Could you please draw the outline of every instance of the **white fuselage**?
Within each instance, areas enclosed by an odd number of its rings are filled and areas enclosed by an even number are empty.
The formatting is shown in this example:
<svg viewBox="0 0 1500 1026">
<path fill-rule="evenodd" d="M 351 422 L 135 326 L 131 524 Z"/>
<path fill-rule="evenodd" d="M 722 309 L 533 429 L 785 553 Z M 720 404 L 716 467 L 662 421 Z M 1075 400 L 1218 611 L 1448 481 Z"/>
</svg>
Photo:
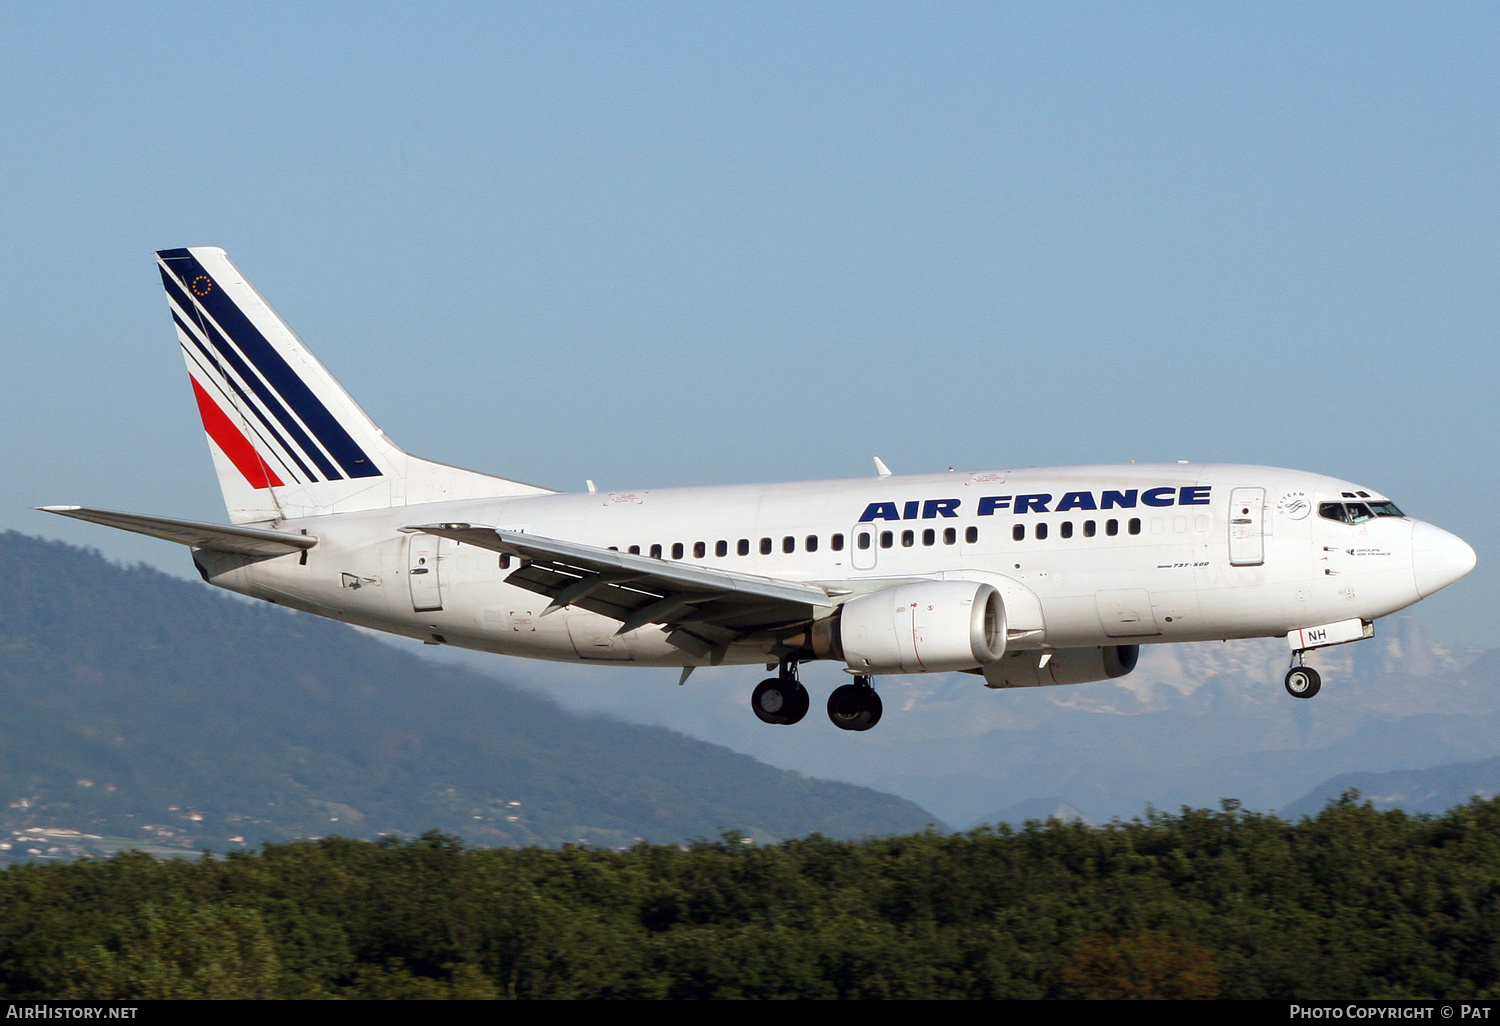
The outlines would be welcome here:
<svg viewBox="0 0 1500 1026">
<path fill-rule="evenodd" d="M 422 523 L 467 522 L 650 556 L 659 545 L 660 558 L 782 580 L 817 583 L 836 596 L 863 594 L 914 580 L 964 579 L 994 584 L 1004 598 L 1013 649 L 1050 649 L 1284 635 L 1299 627 L 1389 615 L 1461 576 L 1417 556 L 1416 520 L 1391 514 L 1349 524 L 1320 515 L 1320 502 L 1385 502 L 1378 494 L 1324 475 L 1239 465 L 1166 464 L 1043 468 L 757 485 L 530 496 L 428 503 L 275 522 L 278 531 L 316 535 L 319 544 L 304 553 L 265 558 L 194 552 L 206 580 L 228 589 L 383 631 L 498 653 L 556 660 L 687 666 L 706 662 L 668 643 L 666 633 L 653 624 L 616 636 L 620 622 L 573 606 L 542 617 L 548 598 L 505 582 L 519 563 L 496 552 L 401 529 Z M 736 642 L 720 662 L 773 662 L 774 638 Z M 1425 524 L 1427 534 L 1463 543 Z"/>
</svg>

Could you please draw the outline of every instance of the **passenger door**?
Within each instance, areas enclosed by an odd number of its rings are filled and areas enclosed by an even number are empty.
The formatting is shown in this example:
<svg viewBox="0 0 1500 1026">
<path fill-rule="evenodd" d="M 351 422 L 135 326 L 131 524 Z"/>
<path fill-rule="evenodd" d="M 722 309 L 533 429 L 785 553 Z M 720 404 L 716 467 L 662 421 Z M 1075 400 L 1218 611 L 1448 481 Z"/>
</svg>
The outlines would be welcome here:
<svg viewBox="0 0 1500 1026">
<path fill-rule="evenodd" d="M 1264 546 L 1263 529 L 1265 490 L 1261 488 L 1235 488 L 1231 493 L 1229 524 L 1229 548 L 1230 564 L 1234 566 L 1258 566 L 1264 563 Z"/>
<path fill-rule="evenodd" d="M 446 539 L 432 535 L 415 533 L 408 536 L 408 575 L 410 595 L 414 611 L 434 611 L 443 609 L 440 574 L 440 563 Z"/>
</svg>

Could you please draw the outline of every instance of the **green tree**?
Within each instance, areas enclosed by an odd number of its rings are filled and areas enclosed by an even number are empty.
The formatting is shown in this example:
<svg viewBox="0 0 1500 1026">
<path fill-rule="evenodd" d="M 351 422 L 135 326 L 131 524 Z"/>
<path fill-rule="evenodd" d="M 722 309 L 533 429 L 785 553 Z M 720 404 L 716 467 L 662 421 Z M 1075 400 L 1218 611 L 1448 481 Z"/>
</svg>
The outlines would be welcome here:
<svg viewBox="0 0 1500 1026">
<path fill-rule="evenodd" d="M 73 960 L 74 979 L 63 996 L 69 999 L 261 999 L 280 996 L 281 967 L 258 911 L 229 906 L 193 908 L 181 902 L 163 907 L 152 904 L 143 905 L 134 921 L 109 945 L 100 945 Z"/>
</svg>

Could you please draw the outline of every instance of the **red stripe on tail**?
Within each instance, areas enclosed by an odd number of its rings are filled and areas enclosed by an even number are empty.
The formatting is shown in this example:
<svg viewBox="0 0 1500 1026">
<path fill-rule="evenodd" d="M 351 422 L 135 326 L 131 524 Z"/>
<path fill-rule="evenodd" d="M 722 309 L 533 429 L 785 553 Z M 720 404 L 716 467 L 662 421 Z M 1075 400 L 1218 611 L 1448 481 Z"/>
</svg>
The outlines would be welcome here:
<svg viewBox="0 0 1500 1026">
<path fill-rule="evenodd" d="M 254 489 L 283 486 L 283 482 L 265 462 L 251 443 L 190 374 L 195 396 L 205 430 L 217 446 L 231 461 Z"/>
</svg>

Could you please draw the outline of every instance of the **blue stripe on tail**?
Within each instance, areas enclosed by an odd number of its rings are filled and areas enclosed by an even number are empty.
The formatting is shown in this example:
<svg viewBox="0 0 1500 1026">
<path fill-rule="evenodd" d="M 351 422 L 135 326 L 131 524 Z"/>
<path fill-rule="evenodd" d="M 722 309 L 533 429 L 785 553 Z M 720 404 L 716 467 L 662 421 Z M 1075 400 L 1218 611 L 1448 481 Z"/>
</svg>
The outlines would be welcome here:
<svg viewBox="0 0 1500 1026">
<path fill-rule="evenodd" d="M 318 478 L 303 462 L 296 450 L 279 432 L 258 406 L 249 400 L 242 389 L 220 364 L 219 360 L 205 347 L 196 334 L 178 315 L 174 308 L 171 312 L 174 322 L 191 342 L 194 350 L 201 355 L 204 362 L 216 372 L 223 382 L 238 398 L 238 402 L 231 404 L 240 409 L 249 410 L 261 424 L 269 436 L 296 465 L 303 476 L 301 483 L 317 482 Z"/>
<path fill-rule="evenodd" d="M 239 352 L 208 318 L 202 316 L 179 282 L 163 269 L 162 278 L 169 296 L 184 312 L 193 317 L 199 328 L 221 356 L 258 396 L 308 458 L 316 464 L 326 479 L 337 480 L 342 476 L 304 430 L 274 391 L 254 373 Z"/>
<path fill-rule="evenodd" d="M 205 309 L 244 356 L 314 435 L 349 478 L 380 477 L 381 472 L 345 429 L 187 249 L 161 250 L 158 255 L 172 270 L 176 283 L 163 276 L 168 285 L 178 284 L 181 300 L 187 300 L 181 289 L 191 293 L 194 301 Z M 314 446 L 307 446 L 307 456 L 322 466 L 326 463 Z M 221 352 L 217 332 L 210 330 L 206 333 Z M 333 467 L 324 467 L 325 474 L 332 479 L 340 476 Z M 289 433 L 298 436 L 302 432 L 291 430 L 295 425 L 283 422 Z M 251 376 L 246 381 L 257 384 Z M 274 412 L 277 406 L 268 402 Z"/>
</svg>

